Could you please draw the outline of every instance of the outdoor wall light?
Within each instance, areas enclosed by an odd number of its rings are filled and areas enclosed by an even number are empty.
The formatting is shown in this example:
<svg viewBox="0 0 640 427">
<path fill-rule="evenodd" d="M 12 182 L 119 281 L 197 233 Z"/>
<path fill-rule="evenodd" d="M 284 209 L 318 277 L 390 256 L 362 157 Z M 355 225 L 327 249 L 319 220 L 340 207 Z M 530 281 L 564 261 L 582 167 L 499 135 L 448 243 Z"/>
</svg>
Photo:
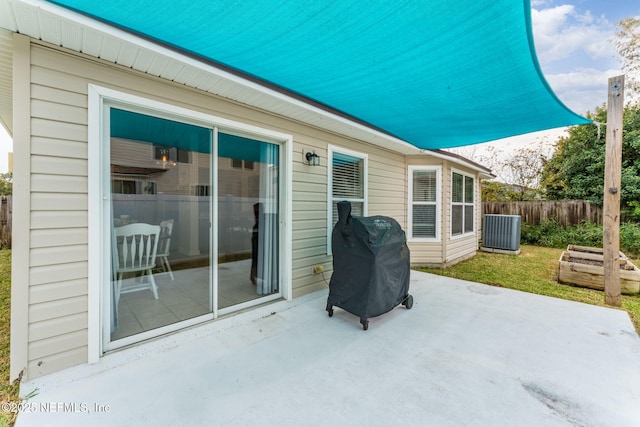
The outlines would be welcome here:
<svg viewBox="0 0 640 427">
<path fill-rule="evenodd" d="M 160 165 L 164 170 L 169 166 L 175 166 L 176 164 L 175 160 L 176 156 L 175 149 L 173 149 L 162 147 L 156 147 L 156 163 Z"/>
<path fill-rule="evenodd" d="M 318 154 L 317 154 L 313 151 L 307 151 L 305 154 L 305 158 L 308 165 L 313 166 L 318 166 L 320 163 L 320 158 Z"/>
</svg>

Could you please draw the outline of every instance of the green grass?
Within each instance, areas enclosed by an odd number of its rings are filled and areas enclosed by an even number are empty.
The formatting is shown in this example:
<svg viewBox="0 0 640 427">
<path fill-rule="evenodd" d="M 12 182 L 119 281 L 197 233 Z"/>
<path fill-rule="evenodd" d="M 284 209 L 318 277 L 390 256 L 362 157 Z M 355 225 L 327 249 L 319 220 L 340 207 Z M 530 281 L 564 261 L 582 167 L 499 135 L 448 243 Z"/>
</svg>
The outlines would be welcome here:
<svg viewBox="0 0 640 427">
<path fill-rule="evenodd" d="M 0 403 L 13 402 L 19 402 L 18 391 L 19 393 L 19 384 L 16 382 L 12 384 L 9 381 L 9 365 L 10 311 L 11 275 L 11 250 L 0 250 L 0 375 Z M 9 412 L 0 411 L 0 427 L 12 426 L 15 422 L 16 414 Z"/>
<path fill-rule="evenodd" d="M 606 306 L 604 302 L 604 292 L 557 283 L 558 262 L 563 249 L 550 248 L 526 245 L 521 245 L 521 255 L 516 256 L 482 252 L 478 252 L 475 257 L 457 264 L 447 269 L 431 268 L 419 268 L 423 271 L 444 276 L 471 281 L 537 294 L 569 300 L 602 306 Z M 636 295 L 632 296 L 622 295 L 622 309 L 627 311 L 638 333 L 640 334 L 640 296 Z M 634 261 L 635 266 L 639 264 Z"/>
</svg>

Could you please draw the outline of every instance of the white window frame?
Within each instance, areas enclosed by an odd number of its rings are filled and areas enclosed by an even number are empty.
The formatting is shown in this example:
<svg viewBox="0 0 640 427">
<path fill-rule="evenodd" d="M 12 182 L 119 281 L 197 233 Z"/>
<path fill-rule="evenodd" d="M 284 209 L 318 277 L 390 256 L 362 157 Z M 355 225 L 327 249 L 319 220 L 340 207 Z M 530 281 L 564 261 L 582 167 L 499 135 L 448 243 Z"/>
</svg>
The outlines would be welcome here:
<svg viewBox="0 0 640 427">
<path fill-rule="evenodd" d="M 408 223 L 407 227 L 408 241 L 413 242 L 441 242 L 441 231 L 442 193 L 442 166 L 408 166 Z M 413 208 L 414 204 L 427 205 L 436 205 L 436 220 L 435 237 L 413 237 Z M 413 197 L 414 179 L 413 175 L 415 171 L 436 171 L 436 198 L 435 202 L 414 202 Z"/>
<path fill-rule="evenodd" d="M 475 234 L 476 228 L 476 199 L 477 197 L 475 187 L 476 189 L 476 176 L 456 169 L 452 169 L 450 176 L 449 201 L 449 232 L 451 240 L 467 237 Z M 453 174 L 463 175 L 463 187 L 462 191 L 463 197 L 463 202 L 453 202 Z M 453 216 L 452 214 L 453 210 L 453 206 L 463 206 L 462 221 L 462 233 L 454 235 L 453 232 L 452 222 Z M 471 231 L 465 232 L 465 226 L 464 219 L 465 221 L 464 208 L 466 206 L 473 206 L 473 226 Z M 469 176 L 473 181 L 473 203 L 464 202 L 465 188 L 466 184 L 464 178 Z"/>
<path fill-rule="evenodd" d="M 282 166 L 280 174 L 280 256 L 281 262 L 279 267 L 282 286 L 280 296 L 275 295 L 272 299 L 282 298 L 292 300 L 292 250 L 291 246 L 292 238 L 292 153 L 293 139 L 291 135 L 223 118 L 92 84 L 88 84 L 88 234 L 93 237 L 89 239 L 88 252 L 88 363 L 97 363 L 110 348 L 105 343 L 105 298 L 109 296 L 110 276 L 110 232 L 105 225 L 111 216 L 108 205 L 110 181 L 104 178 L 110 174 L 107 163 L 110 156 L 109 145 L 102 142 L 110 138 L 108 118 L 104 116 L 107 106 L 121 106 L 160 117 L 178 118 L 188 123 L 211 127 L 214 132 L 212 153 L 217 153 L 217 130 L 250 135 L 281 145 L 280 158 Z M 217 308 L 217 295 L 213 294 L 213 313 L 177 323 L 146 333 L 136 335 L 131 343 L 143 345 L 142 340 L 165 334 L 216 318 L 219 312 L 224 315 L 227 310 Z M 212 156 L 212 186 L 217 189 L 217 156 Z M 268 301 L 268 297 L 245 303 L 234 307 L 239 310 Z M 217 219 L 217 191 L 212 196 L 212 217 Z M 212 234 L 212 258 L 217 260 L 217 247 L 214 230 Z M 211 273 L 216 274 L 217 263 Z"/>
<path fill-rule="evenodd" d="M 367 216 L 368 212 L 368 155 L 360 152 L 332 145 L 328 145 L 327 176 L 327 254 L 332 256 L 331 239 L 333 228 L 333 204 L 340 200 L 334 201 L 333 194 L 333 161 L 334 153 L 338 153 L 362 159 L 363 161 L 363 198 L 359 199 L 350 199 L 350 201 L 363 203 L 363 216 Z"/>
</svg>

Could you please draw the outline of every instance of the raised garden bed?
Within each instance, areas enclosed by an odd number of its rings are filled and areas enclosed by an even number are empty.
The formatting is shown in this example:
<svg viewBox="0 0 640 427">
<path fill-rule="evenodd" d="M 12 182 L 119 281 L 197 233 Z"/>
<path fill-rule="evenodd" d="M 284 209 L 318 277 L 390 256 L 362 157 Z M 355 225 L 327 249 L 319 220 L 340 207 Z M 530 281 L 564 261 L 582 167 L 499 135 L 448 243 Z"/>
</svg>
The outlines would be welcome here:
<svg viewBox="0 0 640 427">
<path fill-rule="evenodd" d="M 599 248 L 570 245 L 563 252 L 559 260 L 559 268 L 558 281 L 561 283 L 566 283 L 593 289 L 604 290 L 604 270 L 603 249 Z M 621 272 L 620 270 L 621 291 L 625 294 L 636 294 L 640 293 L 640 270 L 620 251 L 619 261 Z"/>
</svg>

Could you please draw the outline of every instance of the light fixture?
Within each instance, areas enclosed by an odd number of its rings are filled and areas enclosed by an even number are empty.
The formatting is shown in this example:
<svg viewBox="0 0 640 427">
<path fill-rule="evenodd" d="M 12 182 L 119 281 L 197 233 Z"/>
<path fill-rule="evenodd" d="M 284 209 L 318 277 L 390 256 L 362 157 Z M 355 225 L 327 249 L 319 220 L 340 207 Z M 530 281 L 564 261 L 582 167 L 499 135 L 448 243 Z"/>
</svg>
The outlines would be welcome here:
<svg viewBox="0 0 640 427">
<path fill-rule="evenodd" d="M 175 157 L 176 157 L 174 153 L 172 153 L 173 148 L 156 147 L 156 163 L 160 165 L 164 170 L 169 166 L 176 166 Z"/>
<path fill-rule="evenodd" d="M 316 151 L 307 151 L 305 154 L 305 158 L 308 165 L 313 166 L 318 166 L 320 163 L 320 159 L 319 155 L 314 152 Z"/>
</svg>

